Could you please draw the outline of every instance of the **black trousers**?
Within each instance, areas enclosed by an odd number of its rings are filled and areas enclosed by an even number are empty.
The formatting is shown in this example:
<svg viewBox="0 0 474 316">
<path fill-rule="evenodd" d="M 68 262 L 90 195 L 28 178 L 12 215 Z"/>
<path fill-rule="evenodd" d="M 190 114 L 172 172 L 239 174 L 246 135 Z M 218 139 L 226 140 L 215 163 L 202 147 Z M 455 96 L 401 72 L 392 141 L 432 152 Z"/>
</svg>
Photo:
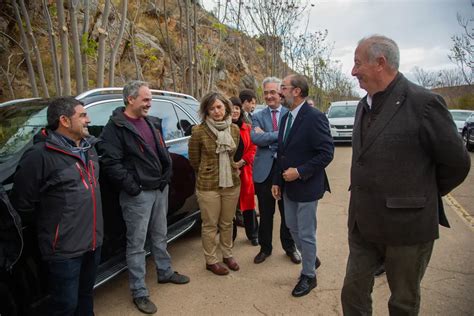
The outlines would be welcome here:
<svg viewBox="0 0 474 316">
<path fill-rule="evenodd" d="M 274 217 L 276 201 L 273 197 L 271 191 L 273 175 L 276 169 L 276 164 L 274 161 L 270 174 L 264 182 L 260 183 L 254 183 L 257 197 L 260 217 L 260 221 L 258 233 L 258 239 L 261 247 L 261 251 L 269 255 L 272 253 L 273 218 Z M 280 241 L 285 252 L 294 252 L 296 248 L 288 228 L 285 223 L 283 199 L 278 201 L 279 210 L 281 215 L 280 234 Z"/>
</svg>

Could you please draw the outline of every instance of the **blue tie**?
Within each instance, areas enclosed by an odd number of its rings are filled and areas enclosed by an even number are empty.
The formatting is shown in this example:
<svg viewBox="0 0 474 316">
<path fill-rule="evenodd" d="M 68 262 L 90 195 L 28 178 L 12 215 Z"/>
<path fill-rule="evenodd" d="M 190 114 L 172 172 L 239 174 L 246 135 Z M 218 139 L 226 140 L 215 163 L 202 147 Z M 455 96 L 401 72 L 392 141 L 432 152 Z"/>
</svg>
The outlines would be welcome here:
<svg viewBox="0 0 474 316">
<path fill-rule="evenodd" d="M 288 116 L 288 118 L 287 123 L 283 140 L 283 143 L 285 143 L 287 138 L 289 134 L 291 129 L 292 123 L 293 118 L 291 112 L 290 112 Z"/>
</svg>

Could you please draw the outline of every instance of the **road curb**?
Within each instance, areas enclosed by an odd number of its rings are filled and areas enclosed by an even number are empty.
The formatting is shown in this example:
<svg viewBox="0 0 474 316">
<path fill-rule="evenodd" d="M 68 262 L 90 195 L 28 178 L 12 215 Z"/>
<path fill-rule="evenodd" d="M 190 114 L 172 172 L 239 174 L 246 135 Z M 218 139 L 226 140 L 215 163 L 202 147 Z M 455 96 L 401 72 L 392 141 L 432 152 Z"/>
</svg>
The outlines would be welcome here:
<svg viewBox="0 0 474 316">
<path fill-rule="evenodd" d="M 474 230 L 474 217 L 467 212 L 457 201 L 451 194 L 447 194 L 447 195 L 443 197 L 448 203 L 456 213 L 467 225 L 473 232 Z"/>
</svg>

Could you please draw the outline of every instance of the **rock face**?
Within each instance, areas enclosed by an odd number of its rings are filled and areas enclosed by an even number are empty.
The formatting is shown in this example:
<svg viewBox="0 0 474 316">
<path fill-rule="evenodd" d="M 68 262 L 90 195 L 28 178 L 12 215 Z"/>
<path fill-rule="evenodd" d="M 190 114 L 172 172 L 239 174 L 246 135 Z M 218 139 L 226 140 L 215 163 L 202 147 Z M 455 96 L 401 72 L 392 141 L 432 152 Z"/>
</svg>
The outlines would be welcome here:
<svg viewBox="0 0 474 316">
<path fill-rule="evenodd" d="M 237 95 L 242 88 L 249 88 L 259 91 L 262 79 L 271 74 L 270 59 L 264 48 L 255 40 L 233 29 L 223 26 L 211 15 L 197 6 L 196 11 L 199 22 L 197 28 L 197 45 L 191 44 L 191 48 L 196 50 L 189 65 L 187 54 L 187 28 L 184 19 L 184 8 L 180 19 L 180 9 L 174 1 L 166 1 L 166 11 L 163 10 L 162 2 L 158 1 L 158 6 L 149 1 L 143 0 L 138 10 L 134 1 L 129 1 L 125 32 L 117 54 L 115 72 L 115 85 L 120 86 L 129 80 L 139 77 L 150 82 L 153 88 L 189 93 L 187 74 L 193 72 L 194 95 L 199 98 L 210 90 L 218 90 L 229 96 Z M 103 1 L 91 0 L 90 5 L 90 23 L 88 27 L 89 32 L 83 39 L 87 39 L 90 48 L 88 59 L 90 89 L 95 87 L 97 51 L 93 46 L 98 44 L 99 27 L 107 32 L 105 84 L 107 86 L 110 51 L 116 40 L 122 18 L 119 6 L 112 6 L 107 26 L 101 25 L 103 6 Z M 0 65 L 5 69 L 10 69 L 10 77 L 15 76 L 12 85 L 16 98 L 31 97 L 26 66 L 22 62 L 22 52 L 16 43 L 5 36 L 0 36 Z M 30 1 L 30 15 L 40 49 L 50 92 L 54 94 L 51 55 L 49 51 L 50 44 L 47 35 L 47 27 L 41 2 Z M 0 30 L 19 43 L 20 37 L 11 6 L 2 2 L 0 8 L 10 20 L 0 17 Z M 78 15 L 78 30 L 82 33 L 84 17 L 83 1 L 79 1 Z M 74 62 L 70 53 L 72 90 L 75 94 Z M 0 90 L 9 92 L 7 80 L 0 80 Z M 56 14 L 51 14 L 56 35 L 58 35 Z M 55 1 L 49 1 L 49 12 L 56 12 Z M 0 95 L 0 101 L 12 99 L 12 95 Z M 279 59 L 280 67 L 289 70 Z M 193 18 L 190 18 L 190 27 L 192 32 Z M 14 75 L 12 68 L 19 70 Z M 169 31 L 167 37 L 165 25 Z M 189 37 L 194 40 L 194 33 Z"/>
</svg>

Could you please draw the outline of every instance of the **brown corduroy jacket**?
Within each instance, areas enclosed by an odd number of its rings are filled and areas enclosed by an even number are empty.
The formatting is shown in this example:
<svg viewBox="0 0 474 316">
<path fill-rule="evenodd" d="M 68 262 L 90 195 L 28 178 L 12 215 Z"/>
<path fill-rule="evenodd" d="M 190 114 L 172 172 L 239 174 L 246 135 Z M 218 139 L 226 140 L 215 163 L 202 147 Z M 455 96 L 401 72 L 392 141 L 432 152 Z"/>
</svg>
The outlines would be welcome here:
<svg viewBox="0 0 474 316">
<path fill-rule="evenodd" d="M 219 189 L 219 156 L 216 152 L 216 137 L 209 128 L 206 123 L 202 123 L 192 128 L 192 134 L 189 143 L 189 160 L 197 175 L 196 185 L 196 189 L 204 191 L 214 191 Z M 238 125 L 232 124 L 231 127 L 231 134 L 237 147 L 239 143 L 240 134 Z M 234 186 L 240 185 L 240 179 L 238 173 L 238 169 L 232 168 L 232 178 Z M 236 148 L 229 153 L 231 163 L 232 163 Z"/>
</svg>

